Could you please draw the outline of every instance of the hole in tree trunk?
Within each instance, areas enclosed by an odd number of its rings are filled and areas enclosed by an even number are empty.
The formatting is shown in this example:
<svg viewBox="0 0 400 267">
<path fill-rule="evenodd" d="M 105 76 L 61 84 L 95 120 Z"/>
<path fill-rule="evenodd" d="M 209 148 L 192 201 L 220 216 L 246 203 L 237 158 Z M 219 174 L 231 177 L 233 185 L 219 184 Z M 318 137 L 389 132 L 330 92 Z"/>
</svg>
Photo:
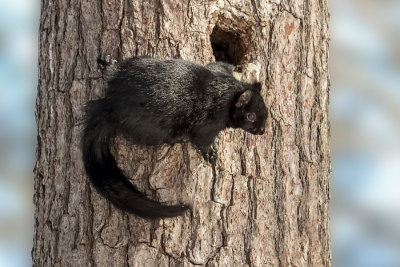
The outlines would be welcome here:
<svg viewBox="0 0 400 267">
<path fill-rule="evenodd" d="M 214 56 L 216 61 L 220 61 L 229 63 L 234 65 L 238 65 L 243 64 L 245 53 L 247 52 L 247 48 L 239 34 L 231 31 L 224 30 L 217 26 L 215 26 L 210 37 L 212 47 Z"/>
</svg>

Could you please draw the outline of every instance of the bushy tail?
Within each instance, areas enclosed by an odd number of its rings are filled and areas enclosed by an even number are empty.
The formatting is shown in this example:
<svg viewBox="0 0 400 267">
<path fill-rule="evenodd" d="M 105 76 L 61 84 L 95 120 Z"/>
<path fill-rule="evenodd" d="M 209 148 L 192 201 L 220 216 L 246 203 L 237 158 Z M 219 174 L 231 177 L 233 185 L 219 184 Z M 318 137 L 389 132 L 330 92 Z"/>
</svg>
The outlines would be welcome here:
<svg viewBox="0 0 400 267">
<path fill-rule="evenodd" d="M 149 199 L 144 195 L 132 184 L 128 180 L 123 173 L 118 167 L 109 147 L 110 140 L 114 134 L 115 128 L 107 119 L 108 113 L 104 109 L 105 105 L 104 100 L 97 100 L 88 103 L 86 113 L 87 118 L 82 138 L 82 150 L 84 167 L 92 183 L 99 193 L 112 202 L 116 207 L 144 218 L 153 218 L 174 217 L 180 215 L 188 209 L 188 206 L 180 205 L 167 206 L 155 201 Z"/>
</svg>

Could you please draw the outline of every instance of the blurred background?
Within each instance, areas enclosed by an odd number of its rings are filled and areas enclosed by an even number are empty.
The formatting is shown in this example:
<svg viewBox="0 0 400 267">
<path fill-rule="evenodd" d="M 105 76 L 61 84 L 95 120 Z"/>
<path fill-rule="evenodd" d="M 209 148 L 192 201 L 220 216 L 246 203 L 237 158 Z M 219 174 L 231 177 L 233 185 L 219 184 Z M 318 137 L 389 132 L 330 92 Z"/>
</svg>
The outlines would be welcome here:
<svg viewBox="0 0 400 267">
<path fill-rule="evenodd" d="M 400 0 L 330 0 L 331 21 L 330 25 L 331 37 L 330 66 L 331 78 L 331 97 L 330 112 L 332 140 L 331 145 L 332 166 L 333 170 L 331 177 L 331 226 L 333 266 L 388 267 L 400 267 L 400 261 Z"/>
<path fill-rule="evenodd" d="M 40 5 L 38 0 L 0 0 L 0 267 L 14 267 L 31 266 L 30 254 L 33 232 L 33 175 L 32 171 L 35 161 L 36 129 L 35 114 L 34 115 L 37 83 L 38 32 Z"/>
<path fill-rule="evenodd" d="M 344 267 L 400 267 L 400 0 L 330 0 L 331 19 L 330 23 L 331 41 L 330 61 L 331 81 L 331 96 L 330 113 L 332 138 L 331 213 L 331 227 L 333 266 Z M 33 229 L 33 208 L 32 201 L 36 130 L 34 113 L 37 82 L 38 34 L 40 6 L 38 0 L 0 0 L 0 267 L 31 266 L 30 254 Z"/>
</svg>

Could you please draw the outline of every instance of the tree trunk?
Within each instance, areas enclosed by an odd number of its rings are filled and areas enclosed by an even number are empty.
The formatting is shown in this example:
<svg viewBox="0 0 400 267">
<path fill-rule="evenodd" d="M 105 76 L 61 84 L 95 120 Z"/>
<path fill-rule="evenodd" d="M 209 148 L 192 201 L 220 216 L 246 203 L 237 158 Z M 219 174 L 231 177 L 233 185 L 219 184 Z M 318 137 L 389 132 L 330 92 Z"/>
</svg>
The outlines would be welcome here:
<svg viewBox="0 0 400 267">
<path fill-rule="evenodd" d="M 330 171 L 328 105 L 329 100 L 327 0 L 261 1 L 257 0 L 177 1 L 156 0 L 140 1 L 43 0 L 40 32 L 39 89 L 37 102 L 38 145 L 35 172 L 35 230 L 32 257 L 35 266 L 318 266 L 330 266 L 330 253 L 328 220 L 329 178 Z M 262 94 L 270 111 L 264 136 L 253 136 L 241 130 L 227 130 L 222 132 L 217 140 L 218 160 L 215 168 L 205 162 L 198 151 L 190 144 L 156 147 L 135 147 L 121 139 L 115 140 L 114 153 L 121 167 L 137 186 L 150 197 L 168 203 L 189 203 L 194 208 L 183 217 L 154 221 L 144 220 L 117 210 L 93 190 L 83 170 L 79 143 L 83 118 L 83 106 L 87 100 L 102 97 L 105 89 L 105 82 L 95 60 L 107 54 L 119 59 L 137 55 L 146 55 L 161 58 L 181 58 L 203 64 L 216 60 L 224 60 L 241 66 L 242 74 L 239 78 L 247 81 L 258 80 L 263 83 Z"/>
</svg>

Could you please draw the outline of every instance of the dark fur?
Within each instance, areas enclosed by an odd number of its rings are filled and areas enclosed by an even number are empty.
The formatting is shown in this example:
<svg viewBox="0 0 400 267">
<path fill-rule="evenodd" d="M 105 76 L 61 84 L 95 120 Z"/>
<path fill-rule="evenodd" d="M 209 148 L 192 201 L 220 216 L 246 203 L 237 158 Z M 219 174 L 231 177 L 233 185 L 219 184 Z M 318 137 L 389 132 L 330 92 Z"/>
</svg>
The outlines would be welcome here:
<svg viewBox="0 0 400 267">
<path fill-rule="evenodd" d="M 227 127 L 242 128 L 254 134 L 263 134 L 267 111 L 260 94 L 261 84 L 257 83 L 251 84 L 240 82 L 232 76 L 233 66 L 225 63 L 211 63 L 205 67 L 183 60 L 163 60 L 135 57 L 111 66 L 102 60 L 98 61 L 105 69 L 109 68 L 108 92 L 104 98 L 89 102 L 86 108 L 86 121 L 82 141 L 83 161 L 87 174 L 98 192 L 108 199 L 116 206 L 121 209 L 145 218 L 173 217 L 181 214 L 189 207 L 183 205 L 167 206 L 147 198 L 130 183 L 118 166 L 110 151 L 110 139 L 119 134 L 128 137 L 134 144 L 147 145 L 172 144 L 187 140 L 198 147 L 205 159 L 215 161 L 215 154 L 211 146 L 218 133 Z M 255 118 L 254 123 L 248 120 Z"/>
</svg>

